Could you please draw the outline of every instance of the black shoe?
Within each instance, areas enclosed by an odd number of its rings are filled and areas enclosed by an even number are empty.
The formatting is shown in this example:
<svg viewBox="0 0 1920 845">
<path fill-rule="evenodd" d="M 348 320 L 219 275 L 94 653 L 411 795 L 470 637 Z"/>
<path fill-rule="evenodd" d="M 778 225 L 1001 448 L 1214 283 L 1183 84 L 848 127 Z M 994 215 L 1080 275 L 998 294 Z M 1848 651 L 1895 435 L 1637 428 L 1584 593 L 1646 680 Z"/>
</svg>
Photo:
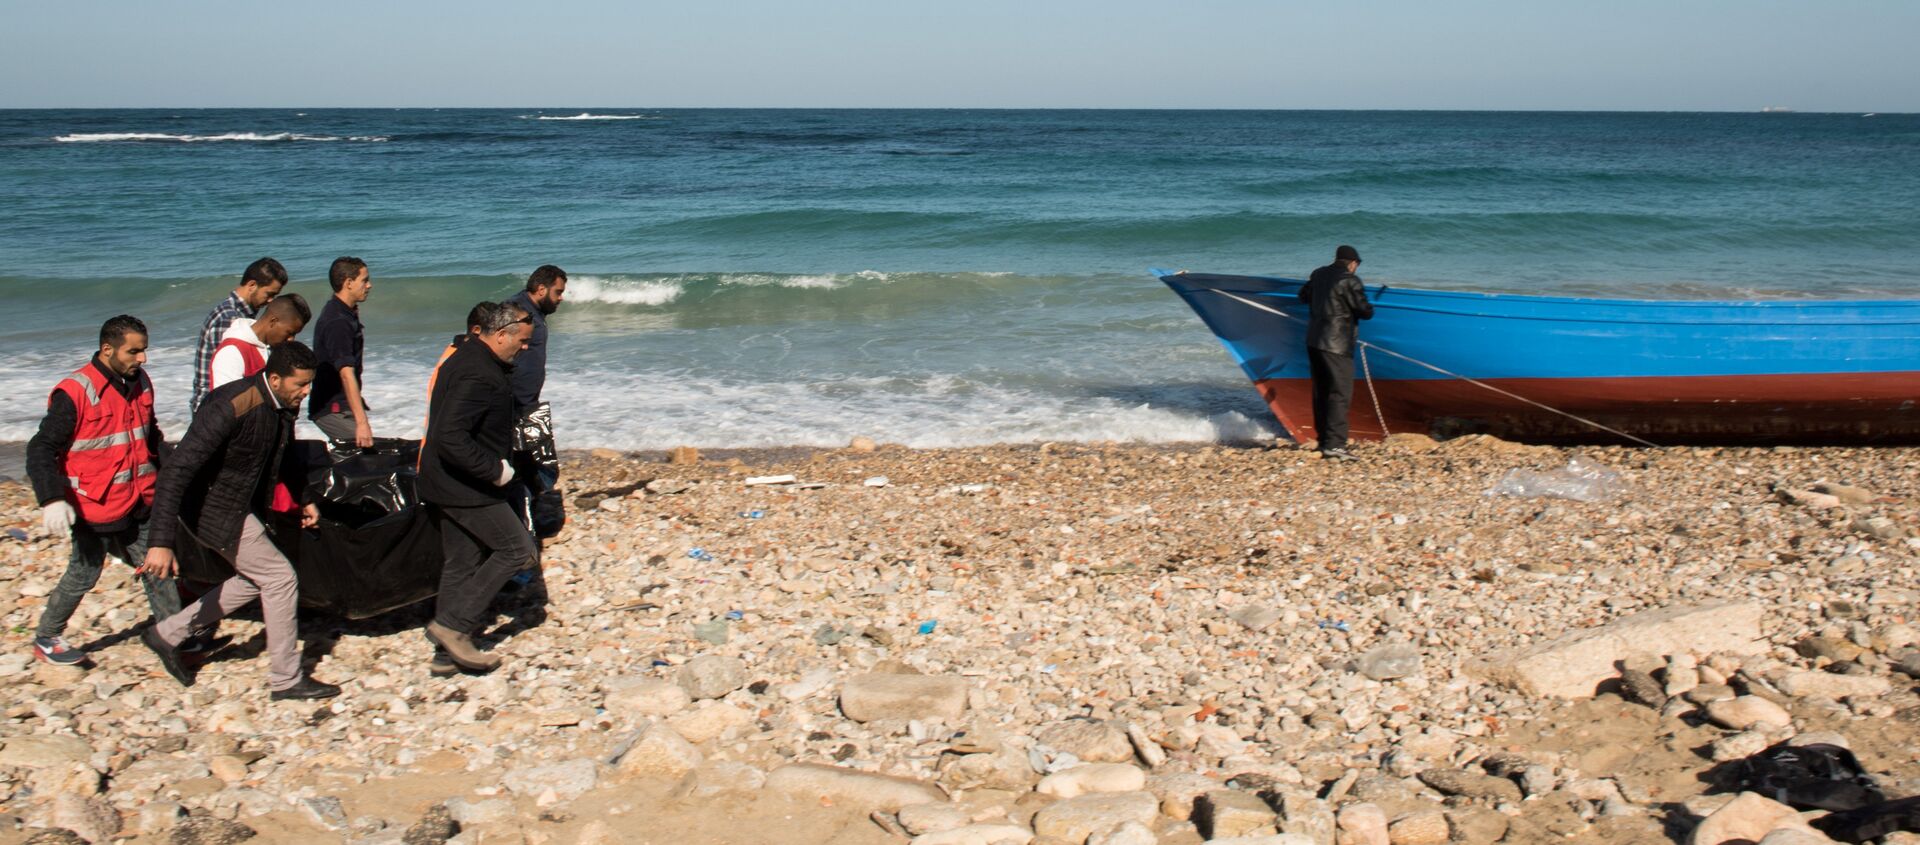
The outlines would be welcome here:
<svg viewBox="0 0 1920 845">
<path fill-rule="evenodd" d="M 291 700 L 315 700 L 335 697 L 341 693 L 340 686 L 317 681 L 309 676 L 303 676 L 300 681 L 290 688 L 271 691 L 270 697 L 272 701 Z"/>
<path fill-rule="evenodd" d="M 1344 448 L 1338 447 L 1320 450 L 1322 457 L 1326 459 L 1345 461 L 1350 461 L 1357 460 L 1357 457 L 1352 454 Z"/>
<path fill-rule="evenodd" d="M 199 634 L 189 636 L 177 649 L 183 655 L 191 655 L 202 656 L 209 655 L 220 650 L 232 641 L 232 637 L 227 635 Z"/>
<path fill-rule="evenodd" d="M 460 670 L 458 666 L 444 650 L 436 649 L 428 668 L 430 675 L 437 677 L 449 677 L 458 674 Z"/>
<path fill-rule="evenodd" d="M 165 642 L 158 634 L 154 627 L 148 627 L 142 634 L 142 641 L 156 655 L 164 669 L 177 681 L 184 686 L 192 686 L 194 682 L 193 676 L 187 672 L 177 648 Z"/>
</svg>

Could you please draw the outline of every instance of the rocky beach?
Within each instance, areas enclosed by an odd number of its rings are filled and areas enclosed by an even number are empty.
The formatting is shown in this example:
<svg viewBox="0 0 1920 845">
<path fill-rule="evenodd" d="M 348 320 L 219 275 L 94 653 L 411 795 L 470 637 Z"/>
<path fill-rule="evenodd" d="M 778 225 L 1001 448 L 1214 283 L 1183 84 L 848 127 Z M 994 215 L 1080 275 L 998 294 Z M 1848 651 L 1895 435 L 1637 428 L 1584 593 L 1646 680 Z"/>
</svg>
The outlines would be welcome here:
<svg viewBox="0 0 1920 845">
<path fill-rule="evenodd" d="M 1907 832 L 1829 839 L 1834 816 L 1920 792 L 1920 582 L 1920 449 L 1543 448 L 1472 436 L 1443 442 L 1402 435 L 1339 464 L 1297 447 L 1051 443 L 918 451 L 856 439 L 844 449 L 568 454 L 563 470 L 570 524 L 544 551 L 545 611 L 524 592 L 501 596 L 488 641 L 508 662 L 492 676 L 429 677 L 422 605 L 363 621 L 303 613 L 301 634 L 314 674 L 347 690 L 321 705 L 268 701 L 259 622 L 226 622 L 235 642 L 208 660 L 191 689 L 171 680 L 137 638 L 148 614 L 127 567 L 112 564 L 67 633 L 92 653 L 87 670 L 32 663 L 29 632 L 67 559 L 67 539 L 44 537 L 26 485 L 0 483 L 0 605 L 7 634 L 0 666 L 0 842 L 675 843 L 909 843 L 917 845 L 1435 845 L 1439 843 L 1920 842 Z M 1787 748 L 1859 765 L 1811 784 L 1752 762 Z"/>
</svg>

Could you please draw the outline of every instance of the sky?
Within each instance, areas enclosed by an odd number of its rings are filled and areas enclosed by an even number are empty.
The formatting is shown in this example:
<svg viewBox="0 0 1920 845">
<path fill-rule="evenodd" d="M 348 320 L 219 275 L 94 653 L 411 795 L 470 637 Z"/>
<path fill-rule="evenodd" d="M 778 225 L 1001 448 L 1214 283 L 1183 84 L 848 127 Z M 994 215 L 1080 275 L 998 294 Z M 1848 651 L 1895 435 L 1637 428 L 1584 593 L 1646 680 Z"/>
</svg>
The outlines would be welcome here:
<svg viewBox="0 0 1920 845">
<path fill-rule="evenodd" d="M 0 108 L 159 107 L 871 107 L 1683 110 L 1920 111 L 1920 3 L 1903 0 L 1621 0 L 1587 3 L 1506 0 L 1316 0 L 946 0 L 710 0 L 703 2 L 584 0 L 335 0 L 313 3 L 0 0 Z"/>
</svg>

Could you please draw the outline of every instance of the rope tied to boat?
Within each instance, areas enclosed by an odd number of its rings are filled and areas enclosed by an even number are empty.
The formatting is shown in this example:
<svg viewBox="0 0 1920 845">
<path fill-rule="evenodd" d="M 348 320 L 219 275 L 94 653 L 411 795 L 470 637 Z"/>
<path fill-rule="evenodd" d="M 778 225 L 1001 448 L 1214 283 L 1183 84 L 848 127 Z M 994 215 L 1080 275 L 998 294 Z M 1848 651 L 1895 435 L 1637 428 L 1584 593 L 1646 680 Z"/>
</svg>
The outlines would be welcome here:
<svg viewBox="0 0 1920 845">
<path fill-rule="evenodd" d="M 1367 355 L 1367 345 L 1362 345 L 1360 349 L 1360 358 L 1366 382 L 1381 429 L 1383 439 L 1392 436 L 1384 416 L 1372 375 Z"/>
<path fill-rule="evenodd" d="M 1380 414 L 1384 436 L 1386 427 L 1369 367 L 1365 364 L 1365 350 L 1372 349 L 1449 377 L 1457 379 L 1619 437 L 1650 448 L 1662 448 L 1657 444 L 1645 439 L 1481 381 L 1363 340 L 1356 339 L 1356 344 L 1361 347 L 1363 365 L 1367 370 L 1366 375 L 1369 391 L 1374 393 L 1376 414 Z M 1289 320 L 1302 323 L 1307 321 L 1262 303 L 1222 290 L 1206 288 L 1212 292 L 1249 306 Z"/>
</svg>

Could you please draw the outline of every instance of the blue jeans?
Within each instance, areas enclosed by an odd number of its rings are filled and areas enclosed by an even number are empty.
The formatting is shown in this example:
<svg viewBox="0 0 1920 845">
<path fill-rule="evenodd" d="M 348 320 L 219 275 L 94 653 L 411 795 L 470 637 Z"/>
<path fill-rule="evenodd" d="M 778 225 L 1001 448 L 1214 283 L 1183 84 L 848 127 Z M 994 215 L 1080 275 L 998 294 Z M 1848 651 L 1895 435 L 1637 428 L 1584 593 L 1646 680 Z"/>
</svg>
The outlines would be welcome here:
<svg viewBox="0 0 1920 845">
<path fill-rule="evenodd" d="M 82 598 L 98 583 L 106 556 L 110 553 L 132 566 L 138 567 L 144 560 L 147 549 L 148 521 L 143 519 L 134 526 L 113 532 L 99 533 L 83 523 L 73 525 L 69 564 L 62 578 L 51 592 L 37 628 L 36 636 L 46 638 L 61 636 Z M 141 581 L 155 619 L 164 619 L 180 611 L 183 605 L 174 579 L 162 579 L 141 575 L 136 577 Z"/>
</svg>

